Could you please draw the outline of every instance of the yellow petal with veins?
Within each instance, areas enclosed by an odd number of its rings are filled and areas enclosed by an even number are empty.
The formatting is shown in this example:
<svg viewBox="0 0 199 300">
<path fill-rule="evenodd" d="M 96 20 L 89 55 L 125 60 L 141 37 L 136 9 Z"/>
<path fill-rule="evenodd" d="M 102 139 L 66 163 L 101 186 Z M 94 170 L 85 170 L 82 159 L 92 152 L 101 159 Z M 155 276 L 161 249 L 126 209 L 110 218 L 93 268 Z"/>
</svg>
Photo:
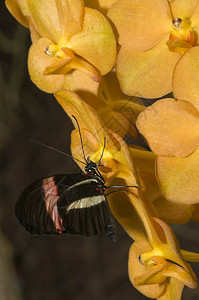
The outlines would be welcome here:
<svg viewBox="0 0 199 300">
<path fill-rule="evenodd" d="M 177 203 L 191 204 L 195 204 L 199 203 L 199 187 L 198 183 L 199 179 L 198 167 L 199 155 L 199 147 L 197 147 L 195 151 L 188 156 L 184 158 L 178 157 L 167 157 L 157 156 L 157 175 L 160 185 L 162 191 L 166 198 L 171 201 Z"/>
<path fill-rule="evenodd" d="M 180 99 L 184 99 L 190 102 L 191 103 L 199 110 L 199 71 L 199 46 L 190 49 L 179 61 L 174 71 L 173 80 L 173 89 L 174 97 Z"/>
<path fill-rule="evenodd" d="M 179 156 L 183 157 L 188 155 L 195 150 L 199 143 L 199 113 L 193 105 L 186 101 L 167 98 L 156 102 L 152 105 L 144 110 L 138 117 L 136 124 L 139 131 L 144 136 L 153 152 L 157 155 L 170 156 Z"/>
<path fill-rule="evenodd" d="M 32 16 L 37 29 L 41 36 L 49 39 L 54 42 L 52 43 L 54 44 L 58 44 L 58 42 L 61 38 L 61 28 L 59 20 L 59 18 L 57 10 L 56 1 L 54 0 L 49 1 L 47 0 L 26 0 L 29 6 L 30 10 Z"/>
<path fill-rule="evenodd" d="M 152 0 L 154 1 L 146 0 L 123 0 L 119 0 L 115 2 L 110 8 L 107 15 L 111 19 L 115 26 L 119 36 L 119 43 L 127 49 L 145 51 L 153 47 L 157 44 L 168 35 L 170 25 L 172 18 L 169 5 L 166 0 Z"/>
<path fill-rule="evenodd" d="M 168 46 L 167 48 L 166 41 L 168 40 L 168 36 L 154 47 L 147 51 L 132 51 L 129 49 L 122 47 L 119 52 L 116 65 L 116 71 L 119 82 L 122 90 L 125 94 L 137 96 L 145 98 L 157 98 L 169 93 L 172 91 L 172 77 L 174 68 L 179 58 L 179 54 L 168 51 Z"/>
<path fill-rule="evenodd" d="M 41 36 L 52 40 L 54 44 L 64 44 L 70 37 L 78 32 L 82 29 L 82 26 L 84 14 L 84 6 L 83 0 L 79 0 L 75 1 L 71 0 L 50 0 L 52 1 L 44 0 L 27 0 L 30 10 L 32 16 L 35 24 Z"/>
<path fill-rule="evenodd" d="M 30 10 L 27 3 L 27 0 L 14 0 L 16 1 L 10 0 L 6 0 L 5 2 L 6 6 L 11 13 L 17 20 L 20 23 L 24 26 L 27 27 L 29 27 L 29 20 L 31 15 Z"/>
<path fill-rule="evenodd" d="M 102 14 L 95 10 L 89 8 L 85 8 L 85 13 L 83 26 L 82 31 L 72 36 L 66 46 L 74 50 L 76 54 L 82 57 L 98 68 L 101 74 L 103 75 L 109 72 L 112 68 L 115 62 L 116 56 L 116 44 L 114 35 L 111 26 L 107 20 Z"/>
<path fill-rule="evenodd" d="M 55 0 L 56 2 L 59 19 L 60 24 L 61 28 L 61 33 L 63 41 L 68 39 L 73 35 L 81 31 L 82 27 L 83 20 L 84 14 L 84 1 L 82 0 L 75 0 L 77 1 L 71 0 Z"/>
<path fill-rule="evenodd" d="M 173 17 L 173 18 L 190 19 L 192 16 L 195 10 L 198 3 L 198 0 L 174 0 L 176 1 L 172 1 L 171 4 L 170 4 Z"/>
<path fill-rule="evenodd" d="M 44 73 L 43 73 L 47 66 L 51 65 L 54 61 L 55 64 L 59 62 L 59 58 L 46 55 L 44 51 L 45 47 L 52 43 L 53 42 L 48 39 L 42 38 L 38 40 L 38 42 L 34 44 L 30 47 L 28 59 L 28 67 L 30 76 L 32 81 L 42 90 L 48 93 L 53 93 L 58 90 L 62 88 L 64 83 L 64 75 L 44 75 Z"/>
</svg>

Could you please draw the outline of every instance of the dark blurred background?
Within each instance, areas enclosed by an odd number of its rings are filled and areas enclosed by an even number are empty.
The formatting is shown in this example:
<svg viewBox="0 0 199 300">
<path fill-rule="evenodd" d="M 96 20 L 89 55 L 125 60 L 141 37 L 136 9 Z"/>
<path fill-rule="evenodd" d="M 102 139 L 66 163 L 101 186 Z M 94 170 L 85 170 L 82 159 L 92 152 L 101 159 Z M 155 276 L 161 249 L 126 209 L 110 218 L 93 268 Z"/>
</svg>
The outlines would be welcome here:
<svg viewBox="0 0 199 300">
<path fill-rule="evenodd" d="M 14 209 L 15 204 L 21 192 L 28 184 L 41 177 L 53 174 L 78 172 L 78 168 L 68 158 L 29 141 L 35 139 L 70 154 L 70 134 L 73 127 L 70 120 L 56 101 L 53 96 L 42 92 L 30 81 L 27 69 L 27 56 L 30 43 L 28 30 L 19 25 L 9 13 L 3 3 L 1 3 L 0 25 L 0 131 L 1 167 L 0 232 L 0 300 L 41 300 L 45 299 L 52 300 L 114 300 L 147 299 L 134 289 L 128 278 L 127 264 L 128 258 L 128 251 L 132 241 L 118 223 L 118 240 L 116 244 L 111 244 L 104 233 L 96 237 L 88 238 L 67 235 L 57 236 L 32 236 L 21 227 L 15 218 Z M 183 248 L 187 248 L 194 251 L 199 250 L 198 231 L 194 223 L 177 228 L 178 237 Z M 187 288 L 184 293 L 183 299 L 199 299 L 199 290 L 189 292 Z M 197 264 L 194 271 L 198 272 Z"/>
</svg>

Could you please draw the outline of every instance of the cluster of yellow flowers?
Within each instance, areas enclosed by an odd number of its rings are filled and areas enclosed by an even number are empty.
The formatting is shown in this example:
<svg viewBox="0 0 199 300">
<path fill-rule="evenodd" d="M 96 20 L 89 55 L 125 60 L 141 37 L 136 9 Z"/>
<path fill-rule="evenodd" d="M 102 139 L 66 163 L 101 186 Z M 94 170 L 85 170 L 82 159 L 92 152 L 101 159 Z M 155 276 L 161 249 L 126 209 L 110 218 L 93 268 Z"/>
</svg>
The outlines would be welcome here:
<svg viewBox="0 0 199 300">
<path fill-rule="evenodd" d="M 48 93 L 54 93 L 55 98 L 73 121 L 72 114 L 79 120 L 86 152 L 94 162 L 98 162 L 103 148 L 105 135 L 107 143 L 101 163 L 100 171 L 105 179 L 106 184 L 133 185 L 139 186 L 139 190 L 135 188 L 129 188 L 129 193 L 120 192 L 112 194 L 107 198 L 113 214 L 134 241 L 129 253 L 129 276 L 134 287 L 147 297 L 162 300 L 176 300 L 181 299 L 183 287 L 197 288 L 196 277 L 187 261 L 199 262 L 199 254 L 180 249 L 178 242 L 172 230 L 167 223 L 181 224 L 193 219 L 199 223 L 199 172 L 198 168 L 199 154 L 199 45 L 198 37 L 199 29 L 199 0 L 75 0 L 6 0 L 7 8 L 20 23 L 29 28 L 32 41 L 28 58 L 28 68 L 31 79 L 38 88 Z M 146 139 L 151 151 L 134 145 L 127 145 L 123 138 L 127 135 L 136 139 L 139 133 Z M 80 140 L 77 129 L 72 132 L 71 149 L 73 156 L 82 159 Z M 152 99 L 162 97 L 173 91 L 174 98 L 165 98 L 157 101 L 147 108 L 134 96 Z"/>
</svg>

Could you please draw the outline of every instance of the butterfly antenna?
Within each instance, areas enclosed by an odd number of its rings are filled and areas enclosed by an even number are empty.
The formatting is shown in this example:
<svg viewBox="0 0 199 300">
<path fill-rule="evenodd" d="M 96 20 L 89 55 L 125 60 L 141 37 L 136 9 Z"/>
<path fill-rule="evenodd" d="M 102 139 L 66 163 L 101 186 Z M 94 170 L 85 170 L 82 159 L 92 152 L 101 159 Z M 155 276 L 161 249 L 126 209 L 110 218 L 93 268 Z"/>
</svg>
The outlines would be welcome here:
<svg viewBox="0 0 199 300">
<path fill-rule="evenodd" d="M 103 149 L 101 155 L 101 156 L 97 165 L 96 169 L 98 169 L 100 165 L 101 160 L 103 156 L 106 144 L 106 137 L 104 137 L 104 144 Z"/>
<path fill-rule="evenodd" d="M 75 160 L 85 165 L 86 165 L 86 163 L 81 161 L 81 160 L 78 159 L 66 153 L 59 150 L 48 145 L 47 145 L 35 140 L 31 140 L 29 141 L 37 144 L 38 144 L 47 148 L 55 151 L 68 157 L 73 159 L 74 160 Z"/>
<path fill-rule="evenodd" d="M 84 150 L 83 146 L 83 142 L 81 133 L 79 124 L 75 116 L 73 114 L 72 116 L 75 120 L 77 124 L 79 132 L 81 143 L 82 150 L 84 158 L 87 164 L 87 161 Z"/>
</svg>

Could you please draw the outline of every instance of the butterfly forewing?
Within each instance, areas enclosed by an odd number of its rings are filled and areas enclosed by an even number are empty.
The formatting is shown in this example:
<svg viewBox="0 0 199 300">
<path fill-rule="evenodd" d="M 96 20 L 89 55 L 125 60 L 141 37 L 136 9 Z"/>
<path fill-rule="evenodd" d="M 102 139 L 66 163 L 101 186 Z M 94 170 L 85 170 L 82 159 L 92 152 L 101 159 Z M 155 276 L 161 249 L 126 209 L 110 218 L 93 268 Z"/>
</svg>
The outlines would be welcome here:
<svg viewBox="0 0 199 300">
<path fill-rule="evenodd" d="M 44 234 L 61 233 L 69 231 L 71 233 L 71 229 L 64 228 L 62 224 L 62 220 L 59 215 L 58 210 L 57 203 L 59 199 L 62 199 L 62 203 L 60 200 L 59 202 L 62 207 L 68 205 L 75 200 L 70 193 L 70 195 L 66 192 L 67 188 L 88 178 L 83 174 L 76 174 L 68 175 L 62 174 L 64 175 L 58 175 L 52 176 L 38 180 L 33 183 L 26 188 L 21 195 L 18 200 L 15 207 L 15 212 L 18 219 L 21 224 L 25 229 L 31 233 L 40 234 Z"/>
</svg>

